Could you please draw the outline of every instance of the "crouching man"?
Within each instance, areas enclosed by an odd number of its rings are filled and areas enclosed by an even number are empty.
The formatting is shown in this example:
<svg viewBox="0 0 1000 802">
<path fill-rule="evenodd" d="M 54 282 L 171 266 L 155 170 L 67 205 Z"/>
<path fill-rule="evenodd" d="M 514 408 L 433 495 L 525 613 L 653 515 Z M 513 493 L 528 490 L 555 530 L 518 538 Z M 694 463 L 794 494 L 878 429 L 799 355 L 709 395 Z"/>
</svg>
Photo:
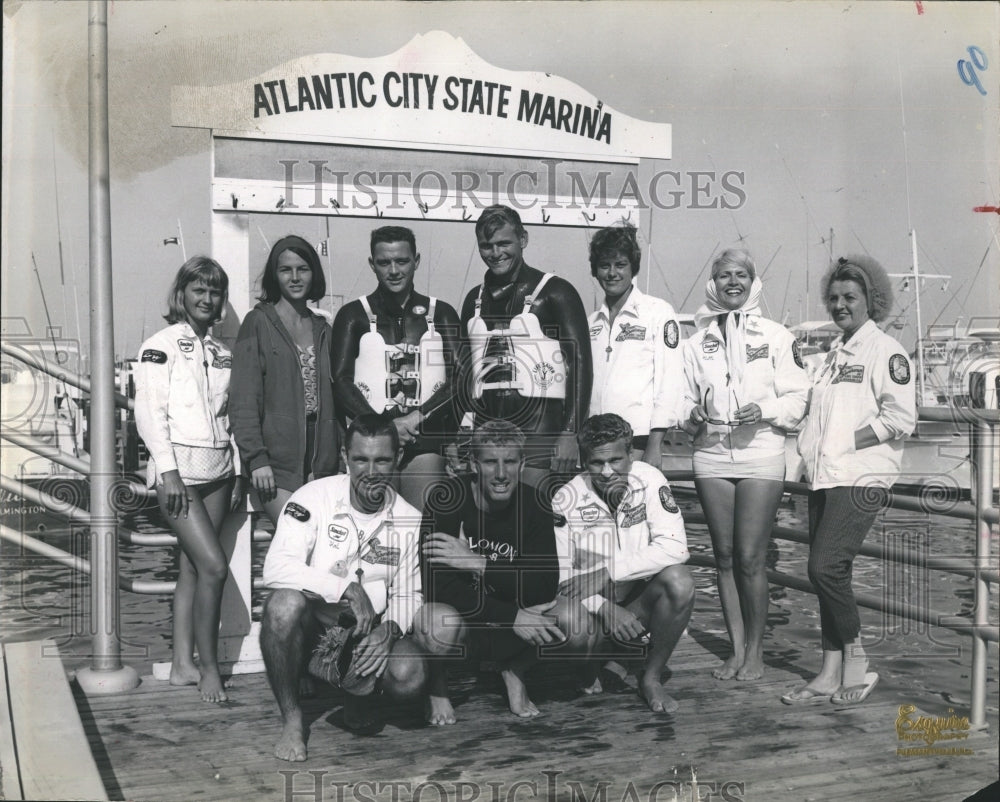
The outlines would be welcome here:
<svg viewBox="0 0 1000 802">
<path fill-rule="evenodd" d="M 577 644 L 567 643 L 565 618 L 572 613 L 569 599 L 556 600 L 559 572 L 555 541 L 553 513 L 536 488 L 520 481 L 525 459 L 525 435 L 512 423 L 498 420 L 485 422 L 472 434 L 472 479 L 450 479 L 431 488 L 425 504 L 421 556 L 423 582 L 427 603 L 417 618 L 430 617 L 425 625 L 434 634 L 438 654 L 462 652 L 468 658 L 495 661 L 503 678 L 511 713 L 524 718 L 540 715 L 525 686 L 525 673 L 540 658 L 565 648 L 586 651 L 586 636 Z M 456 719 L 448 693 L 445 661 L 436 658 L 428 663 L 430 677 L 427 717 L 432 725 L 454 724 Z"/>
<path fill-rule="evenodd" d="M 347 727 L 361 730 L 369 720 L 376 689 L 402 699 L 422 694 L 426 680 L 422 632 L 407 635 L 422 600 L 418 558 L 420 513 L 394 492 L 392 484 L 401 449 L 395 425 L 386 418 L 371 414 L 358 416 L 347 430 L 343 451 L 348 473 L 312 481 L 295 492 L 284 506 L 264 564 L 263 581 L 272 591 L 264 606 L 260 641 L 268 677 L 282 714 L 283 730 L 274 752 L 277 758 L 303 762 L 307 754 L 299 695 L 300 681 L 307 670 L 339 684 L 344 691 L 344 717 Z"/>
<path fill-rule="evenodd" d="M 589 418 L 580 429 L 578 441 L 584 471 L 556 493 L 552 506 L 561 523 L 555 531 L 560 564 L 560 592 L 572 600 L 579 599 L 592 617 L 592 656 L 606 654 L 615 643 L 619 649 L 647 642 L 645 662 L 638 674 L 638 692 L 653 712 L 672 713 L 678 706 L 661 683 L 661 675 L 692 613 L 695 584 L 685 563 L 689 557 L 683 521 L 667 481 L 658 469 L 630 458 L 633 431 L 627 421 L 615 414 L 601 414 Z M 601 689 L 598 683 L 584 689 L 593 693 Z"/>
</svg>

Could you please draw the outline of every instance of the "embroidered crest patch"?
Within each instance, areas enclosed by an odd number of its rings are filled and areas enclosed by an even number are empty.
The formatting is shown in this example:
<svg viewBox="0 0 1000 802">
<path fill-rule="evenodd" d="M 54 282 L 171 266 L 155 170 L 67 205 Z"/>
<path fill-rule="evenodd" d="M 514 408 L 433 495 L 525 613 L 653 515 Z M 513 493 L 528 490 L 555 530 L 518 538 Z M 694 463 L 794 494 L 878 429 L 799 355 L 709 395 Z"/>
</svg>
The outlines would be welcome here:
<svg viewBox="0 0 1000 802">
<path fill-rule="evenodd" d="M 232 365 L 232 357 L 228 354 L 222 354 L 216 353 L 213 359 L 212 367 L 218 369 L 231 369 Z"/>
<path fill-rule="evenodd" d="M 718 340 L 712 339 L 704 339 L 701 344 L 702 350 L 705 354 L 712 354 L 718 351 L 720 344 Z"/>
<path fill-rule="evenodd" d="M 646 327 L 628 323 L 620 323 L 621 330 L 616 337 L 616 342 L 622 342 L 628 340 L 636 340 L 641 341 L 645 339 L 646 335 Z"/>
<path fill-rule="evenodd" d="M 374 538 L 369 544 L 369 548 L 367 552 L 361 559 L 370 564 L 378 564 L 394 566 L 399 565 L 400 549 L 394 547 L 382 546 L 378 538 Z"/>
<path fill-rule="evenodd" d="M 141 358 L 141 362 L 149 362 L 157 364 L 161 364 L 166 363 L 167 357 L 165 353 L 161 351 L 153 349 L 147 349 L 143 351 Z"/>
<path fill-rule="evenodd" d="M 311 516 L 310 511 L 301 505 L 295 502 L 288 502 L 285 507 L 284 514 L 289 516 L 298 521 L 305 522 L 309 520 Z"/>
<path fill-rule="evenodd" d="M 670 348 L 676 348 L 679 343 L 679 326 L 675 320 L 669 320 L 664 324 L 663 335 L 665 345 Z"/>
<path fill-rule="evenodd" d="M 679 512 L 679 508 L 669 487 L 663 485 L 658 492 L 659 498 L 661 505 L 665 511 L 674 514 Z"/>
<path fill-rule="evenodd" d="M 593 340 L 597 338 L 603 330 L 603 326 L 599 325 L 597 326 L 591 327 L 589 331 L 591 340 Z"/>
<path fill-rule="evenodd" d="M 755 348 L 753 348 L 749 345 L 746 346 L 747 363 L 760 359 L 766 359 L 769 355 L 769 344 L 765 344 Z"/>
<path fill-rule="evenodd" d="M 889 370 L 891 381 L 904 386 L 910 382 L 911 374 L 910 366 L 907 358 L 901 354 L 893 354 L 889 360 Z"/>
<path fill-rule="evenodd" d="M 621 512 L 622 516 L 620 525 L 623 527 L 628 527 L 645 521 L 647 516 L 645 502 L 637 505 L 624 507 Z"/>
<path fill-rule="evenodd" d="M 186 339 L 179 339 L 177 342 L 179 348 L 181 352 L 186 353 L 191 353 L 194 349 L 194 344 L 192 340 Z"/>
<path fill-rule="evenodd" d="M 424 315 L 428 312 L 427 307 L 421 305 L 417 305 L 412 308 L 412 313 L 416 315 Z"/>
<path fill-rule="evenodd" d="M 804 365 L 802 360 L 800 351 L 798 341 L 792 340 L 792 351 L 793 359 L 795 363 L 800 369 L 804 369 Z"/>
<path fill-rule="evenodd" d="M 831 382 L 833 384 L 844 382 L 855 383 L 862 383 L 864 378 L 864 365 L 842 365 L 837 375 Z"/>
<path fill-rule="evenodd" d="M 578 511 L 582 520 L 587 523 L 591 523 L 597 521 L 600 517 L 601 511 L 597 504 L 592 504 L 579 508 Z"/>
</svg>

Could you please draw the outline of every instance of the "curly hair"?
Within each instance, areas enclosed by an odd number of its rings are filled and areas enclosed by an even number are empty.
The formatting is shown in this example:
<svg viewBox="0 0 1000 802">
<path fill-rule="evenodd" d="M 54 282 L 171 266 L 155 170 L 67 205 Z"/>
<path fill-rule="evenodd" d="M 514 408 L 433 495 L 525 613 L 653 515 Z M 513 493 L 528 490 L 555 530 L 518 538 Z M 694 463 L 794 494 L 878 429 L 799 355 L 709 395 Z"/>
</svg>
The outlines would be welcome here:
<svg viewBox="0 0 1000 802">
<path fill-rule="evenodd" d="M 889 316 L 893 303 L 893 291 L 891 281 L 884 268 L 874 259 L 866 255 L 848 255 L 832 263 L 824 276 L 821 285 L 822 297 L 826 300 L 831 283 L 835 281 L 852 281 L 861 286 L 865 293 L 869 317 L 876 323 L 882 322 Z"/>
<path fill-rule="evenodd" d="M 581 457 L 585 459 L 595 448 L 620 440 L 624 441 L 627 449 L 631 447 L 633 436 L 633 429 L 625 419 L 615 413 L 605 413 L 592 416 L 583 423 L 577 435 L 577 439 Z"/>
<path fill-rule="evenodd" d="M 589 254 L 591 274 L 595 276 L 599 262 L 620 253 L 628 259 L 633 276 L 639 273 L 641 258 L 641 249 L 638 243 L 636 227 L 630 224 L 625 224 L 620 226 L 611 226 L 603 228 L 595 233 L 589 244 Z"/>
</svg>

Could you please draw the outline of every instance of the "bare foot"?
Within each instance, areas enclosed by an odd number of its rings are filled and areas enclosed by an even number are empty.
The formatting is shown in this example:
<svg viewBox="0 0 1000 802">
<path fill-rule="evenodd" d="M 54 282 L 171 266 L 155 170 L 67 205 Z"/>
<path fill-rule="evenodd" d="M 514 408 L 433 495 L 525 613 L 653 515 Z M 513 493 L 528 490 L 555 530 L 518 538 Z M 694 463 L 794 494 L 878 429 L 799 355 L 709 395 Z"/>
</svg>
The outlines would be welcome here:
<svg viewBox="0 0 1000 802">
<path fill-rule="evenodd" d="M 651 711 L 658 713 L 671 714 L 679 708 L 679 703 L 668 694 L 662 684 L 655 680 L 642 679 L 639 684 L 638 693 L 647 703 Z"/>
<path fill-rule="evenodd" d="M 426 720 L 433 726 L 442 726 L 455 724 L 457 720 L 455 715 L 454 710 L 449 698 L 440 696 L 428 695 L 427 704 L 425 708 Z"/>
<path fill-rule="evenodd" d="M 199 683 L 201 677 L 199 669 L 195 666 L 193 662 L 183 663 L 173 662 L 170 669 L 169 684 L 177 686 L 194 685 Z"/>
<path fill-rule="evenodd" d="M 742 665 L 742 660 L 737 657 L 735 653 L 724 662 L 722 666 L 712 671 L 714 678 L 721 680 L 728 680 L 732 679 L 736 676 Z"/>
<path fill-rule="evenodd" d="M 764 666 L 762 654 L 745 656 L 743 664 L 736 673 L 735 678 L 738 681 L 750 681 L 759 679 L 763 676 L 764 670 Z"/>
<path fill-rule="evenodd" d="M 301 722 L 286 722 L 283 727 L 282 733 L 274 750 L 275 758 L 292 762 L 298 762 L 305 761 L 307 757 L 307 751 Z"/>
<path fill-rule="evenodd" d="M 512 670 L 502 670 L 501 676 L 506 686 L 510 711 L 518 717 L 529 718 L 540 715 L 540 711 L 529 698 L 522 678 Z"/>
<path fill-rule="evenodd" d="M 221 678 L 217 671 L 214 671 L 203 674 L 198 684 L 201 695 L 203 701 L 214 703 L 218 703 L 228 701 L 228 696 L 225 691 Z"/>
<path fill-rule="evenodd" d="M 602 694 L 604 690 L 601 682 L 599 678 L 595 678 L 591 684 L 580 688 L 581 692 L 587 695 L 595 695 Z"/>
</svg>

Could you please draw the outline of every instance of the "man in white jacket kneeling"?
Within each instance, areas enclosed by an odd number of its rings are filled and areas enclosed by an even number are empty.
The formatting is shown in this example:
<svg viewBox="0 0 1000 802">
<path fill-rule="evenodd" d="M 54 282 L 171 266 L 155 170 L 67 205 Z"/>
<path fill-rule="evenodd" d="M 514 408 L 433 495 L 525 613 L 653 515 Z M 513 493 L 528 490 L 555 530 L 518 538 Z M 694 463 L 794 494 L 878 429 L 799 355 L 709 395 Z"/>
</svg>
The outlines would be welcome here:
<svg viewBox="0 0 1000 802">
<path fill-rule="evenodd" d="M 578 441 L 584 471 L 557 492 L 552 503 L 557 517 L 556 542 L 560 565 L 560 592 L 581 602 L 590 615 L 594 635 L 592 656 L 605 659 L 617 643 L 617 651 L 646 645 L 646 658 L 638 677 L 638 691 L 653 712 L 672 713 L 678 706 L 661 683 L 661 674 L 690 617 L 694 600 L 694 582 L 685 563 L 689 557 L 683 520 L 667 481 L 658 468 L 630 458 L 633 431 L 626 421 L 614 413 L 591 416 L 580 429 Z M 595 684 L 584 690 L 593 692 L 600 688 Z"/>
</svg>

